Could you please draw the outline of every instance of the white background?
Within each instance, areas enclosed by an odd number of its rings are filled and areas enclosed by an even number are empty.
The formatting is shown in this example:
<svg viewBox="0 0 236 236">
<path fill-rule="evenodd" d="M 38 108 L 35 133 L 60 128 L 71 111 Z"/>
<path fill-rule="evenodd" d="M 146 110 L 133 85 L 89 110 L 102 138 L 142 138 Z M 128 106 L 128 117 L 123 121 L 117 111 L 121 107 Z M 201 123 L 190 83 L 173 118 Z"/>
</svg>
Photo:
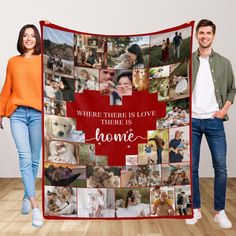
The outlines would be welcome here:
<svg viewBox="0 0 236 236">
<path fill-rule="evenodd" d="M 177 1 L 173 0 L 164 1 L 154 0 L 143 1 L 135 0 L 102 0 L 98 1 L 78 0 L 42 0 L 38 1 L 28 0 L 15 1 L 11 0 L 1 1 L 0 16 L 1 35 L 0 52 L 0 89 L 2 88 L 5 78 L 5 71 L 7 62 L 9 58 L 17 54 L 16 47 L 16 43 L 19 31 L 22 26 L 28 23 L 33 23 L 39 27 L 38 21 L 48 19 L 53 23 L 61 26 L 80 31 L 103 34 L 135 34 L 152 32 L 176 26 L 192 20 L 198 21 L 203 18 L 211 19 L 217 26 L 216 38 L 214 44 L 214 50 L 228 58 L 231 62 L 233 67 L 234 73 L 236 73 L 236 28 L 235 24 L 236 0 L 226 0 L 222 1 L 210 0 L 200 0 L 196 1 L 182 0 Z M 3 123 L 4 125 L 4 130 L 0 130 L 0 177 L 19 177 L 18 158 L 9 127 L 9 120 L 5 118 Z M 225 122 L 225 126 L 227 134 L 228 150 L 228 173 L 229 177 L 236 177 L 236 121 L 236 105 L 234 105 L 230 111 L 230 121 Z M 210 155 L 205 139 L 202 146 L 202 151 L 200 173 L 201 177 L 213 176 L 213 172 Z M 196 50 L 197 46 L 195 39 L 193 49 Z M 41 176 L 41 168 L 38 175 Z"/>
</svg>

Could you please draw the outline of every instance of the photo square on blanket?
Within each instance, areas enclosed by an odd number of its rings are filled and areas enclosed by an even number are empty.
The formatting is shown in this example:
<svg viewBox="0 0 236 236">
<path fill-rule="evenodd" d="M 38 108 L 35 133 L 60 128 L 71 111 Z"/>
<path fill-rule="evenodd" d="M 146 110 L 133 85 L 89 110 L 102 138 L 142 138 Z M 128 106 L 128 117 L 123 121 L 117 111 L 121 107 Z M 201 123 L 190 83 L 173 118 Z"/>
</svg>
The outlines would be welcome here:
<svg viewBox="0 0 236 236">
<path fill-rule="evenodd" d="M 64 28 L 60 26 L 41 21 L 42 48 L 43 110 L 43 210 L 45 219 L 118 219 L 171 218 L 183 219 L 192 217 L 191 192 L 191 113 L 191 61 L 193 22 L 160 31 L 147 34 L 131 35 L 107 35 L 87 33 Z"/>
</svg>

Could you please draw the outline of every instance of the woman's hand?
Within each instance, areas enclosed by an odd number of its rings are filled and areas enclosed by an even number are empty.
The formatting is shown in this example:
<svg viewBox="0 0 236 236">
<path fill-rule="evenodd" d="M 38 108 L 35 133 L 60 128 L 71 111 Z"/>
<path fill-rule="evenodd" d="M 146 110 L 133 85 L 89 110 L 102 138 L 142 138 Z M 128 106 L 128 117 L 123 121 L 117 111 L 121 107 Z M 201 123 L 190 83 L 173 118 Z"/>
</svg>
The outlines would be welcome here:
<svg viewBox="0 0 236 236">
<path fill-rule="evenodd" d="M 46 23 L 44 24 L 50 24 L 52 23 L 48 20 L 43 21 Z"/>
<path fill-rule="evenodd" d="M 0 116 L 0 128 L 3 129 L 4 128 L 2 122 L 3 117 Z"/>
</svg>

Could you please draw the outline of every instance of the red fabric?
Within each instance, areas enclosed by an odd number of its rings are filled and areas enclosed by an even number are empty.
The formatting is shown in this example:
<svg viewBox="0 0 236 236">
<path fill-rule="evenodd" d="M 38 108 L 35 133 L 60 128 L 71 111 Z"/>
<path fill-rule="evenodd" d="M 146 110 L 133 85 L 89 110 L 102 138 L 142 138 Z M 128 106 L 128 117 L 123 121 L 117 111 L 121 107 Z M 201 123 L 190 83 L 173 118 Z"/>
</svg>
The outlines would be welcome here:
<svg viewBox="0 0 236 236">
<path fill-rule="evenodd" d="M 47 219 L 87 219 L 92 217 L 94 219 L 132 219 L 155 218 L 173 218 L 184 219 L 192 217 L 192 210 L 190 207 L 188 215 L 179 215 L 177 203 L 177 193 L 184 190 L 185 186 L 181 185 L 171 186 L 163 183 L 164 177 L 162 178 L 161 191 L 165 191 L 165 187 L 170 187 L 169 194 L 173 197 L 168 201 L 168 209 L 174 206 L 174 216 L 165 209 L 168 215 L 157 216 L 153 212 L 159 203 L 159 199 L 151 201 L 151 196 L 154 198 L 153 190 L 154 186 L 138 186 L 132 187 L 122 186 L 121 179 L 121 175 L 129 171 L 127 169 L 125 155 L 138 155 L 138 145 L 148 143 L 148 131 L 158 130 L 156 121 L 167 116 L 167 102 L 175 100 L 177 98 L 170 98 L 164 101 L 158 101 L 158 91 L 151 93 L 148 89 L 145 91 L 132 91 L 132 95 L 122 97 L 122 105 L 110 105 L 110 97 L 107 95 L 102 95 L 99 91 L 85 90 L 81 93 L 75 92 L 73 101 L 66 101 L 66 118 L 75 118 L 76 124 L 76 130 L 84 131 L 85 135 L 85 144 L 95 144 L 95 155 L 108 157 L 108 167 L 119 167 L 121 171 L 120 173 L 120 186 L 112 188 L 114 192 L 114 199 L 112 203 L 112 210 L 114 210 L 114 217 L 81 216 L 79 213 L 82 196 L 80 196 L 81 190 L 87 188 L 96 192 L 98 188 L 105 189 L 105 187 L 94 187 L 88 186 L 89 179 L 88 174 L 95 165 L 82 166 L 81 162 L 77 165 L 56 163 L 51 163 L 47 159 L 51 154 L 48 149 L 51 138 L 46 135 L 46 126 L 44 123 L 43 172 L 43 203 L 44 217 Z M 76 193 L 76 213 L 65 215 L 50 215 L 46 210 L 48 206 L 50 192 L 55 186 L 51 185 L 46 177 L 45 172 L 51 164 L 57 168 L 61 165 L 65 170 L 70 169 L 73 171 L 80 168 L 85 170 L 85 187 L 76 187 L 71 185 Z M 189 114 L 191 119 L 191 63 L 192 35 L 194 22 L 190 22 L 179 26 L 157 32 L 145 34 L 127 35 L 106 35 L 85 33 L 65 28 L 52 24 L 46 24 L 41 20 L 42 46 L 44 43 L 44 28 L 48 28 L 76 34 L 109 37 L 127 37 L 161 35 L 166 33 L 172 35 L 176 32 L 191 27 L 191 31 L 189 47 L 189 58 L 185 59 L 190 61 L 189 76 L 189 88 L 187 98 L 189 102 Z M 143 198 L 149 198 L 149 203 L 142 201 L 143 204 L 149 204 L 149 213 L 145 216 L 127 216 L 117 216 L 116 205 L 118 200 L 127 200 L 129 189 L 133 190 L 137 189 Z M 190 145 L 190 160 L 182 163 L 183 169 L 187 166 L 189 173 L 190 184 L 188 184 L 189 196 L 191 202 L 191 122 L 190 120 L 188 133 Z M 173 66 L 168 62 L 171 58 L 173 47 L 168 47 L 168 55 L 164 57 L 163 64 L 152 66 L 152 60 L 144 69 L 168 65 Z M 176 131 L 170 127 L 167 132 L 168 138 L 165 142 L 165 146 L 169 148 L 170 134 Z M 169 165 L 178 164 L 166 162 L 161 164 L 161 172 L 169 168 Z M 43 74 L 45 71 L 45 59 L 42 55 L 42 61 L 44 64 Z M 87 198 L 94 195 L 92 191 L 90 193 L 85 201 L 91 201 Z M 103 211 L 109 210 L 109 206 L 104 206 Z M 183 63 L 186 61 L 177 61 L 171 63 Z M 149 43 L 149 55 L 152 47 Z M 44 121 L 48 115 L 44 112 Z M 73 69 L 80 66 L 74 64 Z M 109 194 L 105 191 L 107 199 Z M 42 89 L 45 90 L 45 83 Z M 171 43 L 173 38 L 169 38 Z M 137 168 L 141 168 L 137 164 Z M 122 193 L 124 197 L 121 199 Z M 45 101 L 42 101 L 43 106 Z"/>
</svg>

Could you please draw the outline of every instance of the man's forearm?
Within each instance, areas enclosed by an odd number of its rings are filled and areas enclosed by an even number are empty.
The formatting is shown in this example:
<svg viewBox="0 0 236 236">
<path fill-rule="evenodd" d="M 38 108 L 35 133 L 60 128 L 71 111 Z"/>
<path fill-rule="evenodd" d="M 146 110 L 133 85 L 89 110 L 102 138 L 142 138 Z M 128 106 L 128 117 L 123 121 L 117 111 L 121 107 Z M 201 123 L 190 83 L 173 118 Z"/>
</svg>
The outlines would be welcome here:
<svg viewBox="0 0 236 236">
<path fill-rule="evenodd" d="M 226 102 L 222 109 L 227 113 L 232 104 L 232 102 L 230 101 L 226 101 Z"/>
</svg>

